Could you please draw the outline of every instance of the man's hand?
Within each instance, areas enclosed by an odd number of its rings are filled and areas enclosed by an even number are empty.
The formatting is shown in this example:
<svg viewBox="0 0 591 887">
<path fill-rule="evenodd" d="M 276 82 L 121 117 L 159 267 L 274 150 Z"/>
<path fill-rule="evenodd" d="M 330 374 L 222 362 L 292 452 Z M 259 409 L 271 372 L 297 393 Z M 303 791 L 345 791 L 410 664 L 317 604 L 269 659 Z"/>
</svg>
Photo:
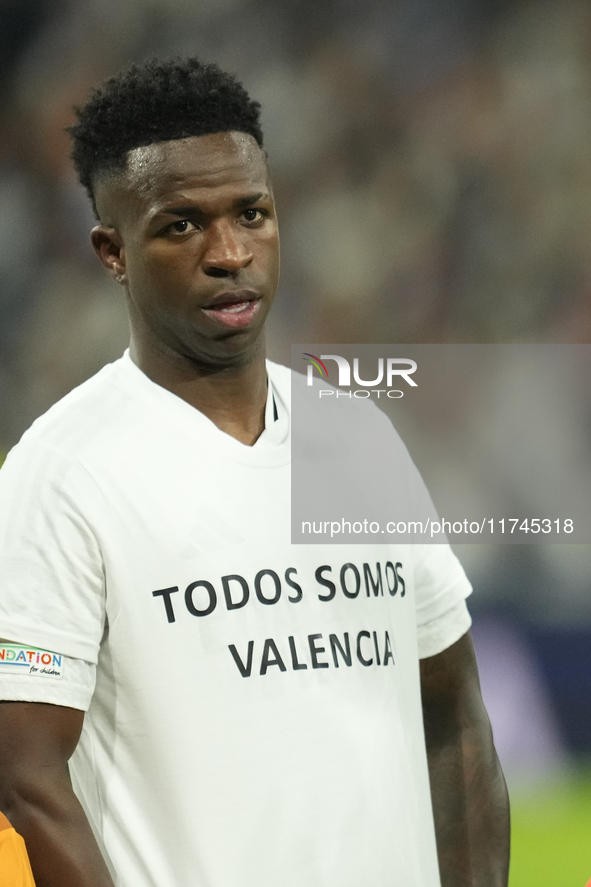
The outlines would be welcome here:
<svg viewBox="0 0 591 887">
<path fill-rule="evenodd" d="M 506 887 L 508 880 L 509 854 L 509 802 L 505 783 L 494 747 L 489 720 L 482 700 L 471 636 L 467 634 L 456 643 L 438 655 L 421 660 L 421 687 L 427 751 L 442 887 Z"/>
<path fill-rule="evenodd" d="M 67 762 L 79 740 L 84 714 L 76 709 L 40 703 L 0 702 L 0 807 L 16 830 L 25 840 L 37 887 L 113 887 L 113 883 L 81 806 L 72 790 L 67 770 Z"/>
</svg>

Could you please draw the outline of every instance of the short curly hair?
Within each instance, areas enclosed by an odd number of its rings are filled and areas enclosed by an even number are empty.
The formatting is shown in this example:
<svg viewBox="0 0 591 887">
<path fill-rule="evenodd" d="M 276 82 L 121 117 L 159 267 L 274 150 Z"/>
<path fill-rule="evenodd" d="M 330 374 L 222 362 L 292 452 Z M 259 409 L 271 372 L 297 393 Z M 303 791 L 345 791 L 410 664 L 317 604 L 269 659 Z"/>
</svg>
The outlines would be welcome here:
<svg viewBox="0 0 591 887">
<path fill-rule="evenodd" d="M 94 191 L 96 182 L 100 175 L 124 171 L 129 150 L 159 142 L 230 131 L 249 133 L 262 149 L 263 138 L 260 122 L 260 104 L 252 100 L 240 82 L 232 75 L 223 71 L 215 64 L 201 63 L 196 57 L 165 60 L 152 59 L 142 64 L 131 64 L 94 90 L 85 105 L 73 109 L 78 121 L 67 129 L 73 140 L 71 156 L 80 182 L 85 187 L 98 219 Z"/>
</svg>

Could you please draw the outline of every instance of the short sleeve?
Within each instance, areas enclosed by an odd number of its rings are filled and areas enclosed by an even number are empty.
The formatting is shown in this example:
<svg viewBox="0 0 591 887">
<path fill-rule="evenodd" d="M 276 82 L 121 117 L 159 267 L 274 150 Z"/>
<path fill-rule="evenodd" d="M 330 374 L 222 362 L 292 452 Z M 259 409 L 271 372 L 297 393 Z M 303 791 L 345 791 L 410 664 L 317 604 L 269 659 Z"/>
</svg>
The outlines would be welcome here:
<svg viewBox="0 0 591 887">
<path fill-rule="evenodd" d="M 424 658 L 437 654 L 453 644 L 469 629 L 471 622 L 465 601 L 472 591 L 472 587 L 458 559 L 448 544 L 411 545 L 415 558 L 415 591 L 417 630 L 419 657 Z"/>
<path fill-rule="evenodd" d="M 7 701 L 48 703 L 88 711 L 94 691 L 96 678 L 96 666 L 88 662 L 37 648 L 32 648 L 13 640 L 0 639 L 0 701 Z"/>
<path fill-rule="evenodd" d="M 101 498 L 93 480 L 77 461 L 47 449 L 34 440 L 21 442 L 9 455 L 0 473 L 0 637 L 5 638 L 96 664 L 105 623 L 105 588 L 103 562 L 99 543 L 93 530 L 93 514 L 100 509 Z"/>
</svg>

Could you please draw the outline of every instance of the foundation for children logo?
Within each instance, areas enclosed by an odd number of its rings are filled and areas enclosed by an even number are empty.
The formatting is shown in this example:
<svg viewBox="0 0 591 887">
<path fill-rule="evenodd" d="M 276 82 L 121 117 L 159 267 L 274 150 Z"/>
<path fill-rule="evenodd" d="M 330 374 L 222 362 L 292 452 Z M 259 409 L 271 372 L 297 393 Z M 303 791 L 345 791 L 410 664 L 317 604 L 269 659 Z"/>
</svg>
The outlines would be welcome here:
<svg viewBox="0 0 591 887">
<path fill-rule="evenodd" d="M 404 390 L 393 387 L 403 382 L 412 387 L 418 387 L 412 376 L 417 369 L 416 361 L 406 358 L 381 357 L 377 359 L 377 367 L 371 371 L 376 373 L 375 378 L 369 379 L 361 378 L 360 361 L 358 357 L 353 357 L 353 385 L 363 386 L 359 388 L 353 388 L 351 381 L 351 365 L 349 360 L 341 355 L 331 354 L 323 354 L 319 356 L 306 352 L 302 352 L 303 359 L 308 363 L 307 372 L 307 386 L 314 387 L 314 370 L 316 370 L 321 380 L 328 379 L 328 370 L 324 361 L 334 361 L 338 369 L 338 388 L 318 389 L 318 398 L 329 397 L 367 398 L 375 395 L 378 399 L 382 395 L 389 398 L 397 399 L 404 396 Z M 385 388 L 373 387 L 385 384 Z"/>
<path fill-rule="evenodd" d="M 26 675 L 44 678 L 61 679 L 63 670 L 63 659 L 62 655 L 38 648 L 13 644 L 0 644 L 0 673 L 15 675 Z"/>
</svg>

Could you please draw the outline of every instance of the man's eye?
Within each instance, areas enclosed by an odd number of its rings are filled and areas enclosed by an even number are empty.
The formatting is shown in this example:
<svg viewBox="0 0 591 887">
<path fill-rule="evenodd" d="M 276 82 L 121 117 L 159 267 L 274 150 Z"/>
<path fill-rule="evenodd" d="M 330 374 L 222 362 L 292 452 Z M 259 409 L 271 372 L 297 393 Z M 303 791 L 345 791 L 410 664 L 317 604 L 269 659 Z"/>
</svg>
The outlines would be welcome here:
<svg viewBox="0 0 591 887">
<path fill-rule="evenodd" d="M 190 226 L 194 224 L 187 220 L 179 220 L 169 225 L 169 230 L 174 233 L 185 233 L 189 231 Z"/>
<path fill-rule="evenodd" d="M 251 222 L 260 221 L 264 218 L 264 214 L 262 210 L 252 208 L 248 208 L 243 212 L 243 216 L 246 222 Z"/>
</svg>

